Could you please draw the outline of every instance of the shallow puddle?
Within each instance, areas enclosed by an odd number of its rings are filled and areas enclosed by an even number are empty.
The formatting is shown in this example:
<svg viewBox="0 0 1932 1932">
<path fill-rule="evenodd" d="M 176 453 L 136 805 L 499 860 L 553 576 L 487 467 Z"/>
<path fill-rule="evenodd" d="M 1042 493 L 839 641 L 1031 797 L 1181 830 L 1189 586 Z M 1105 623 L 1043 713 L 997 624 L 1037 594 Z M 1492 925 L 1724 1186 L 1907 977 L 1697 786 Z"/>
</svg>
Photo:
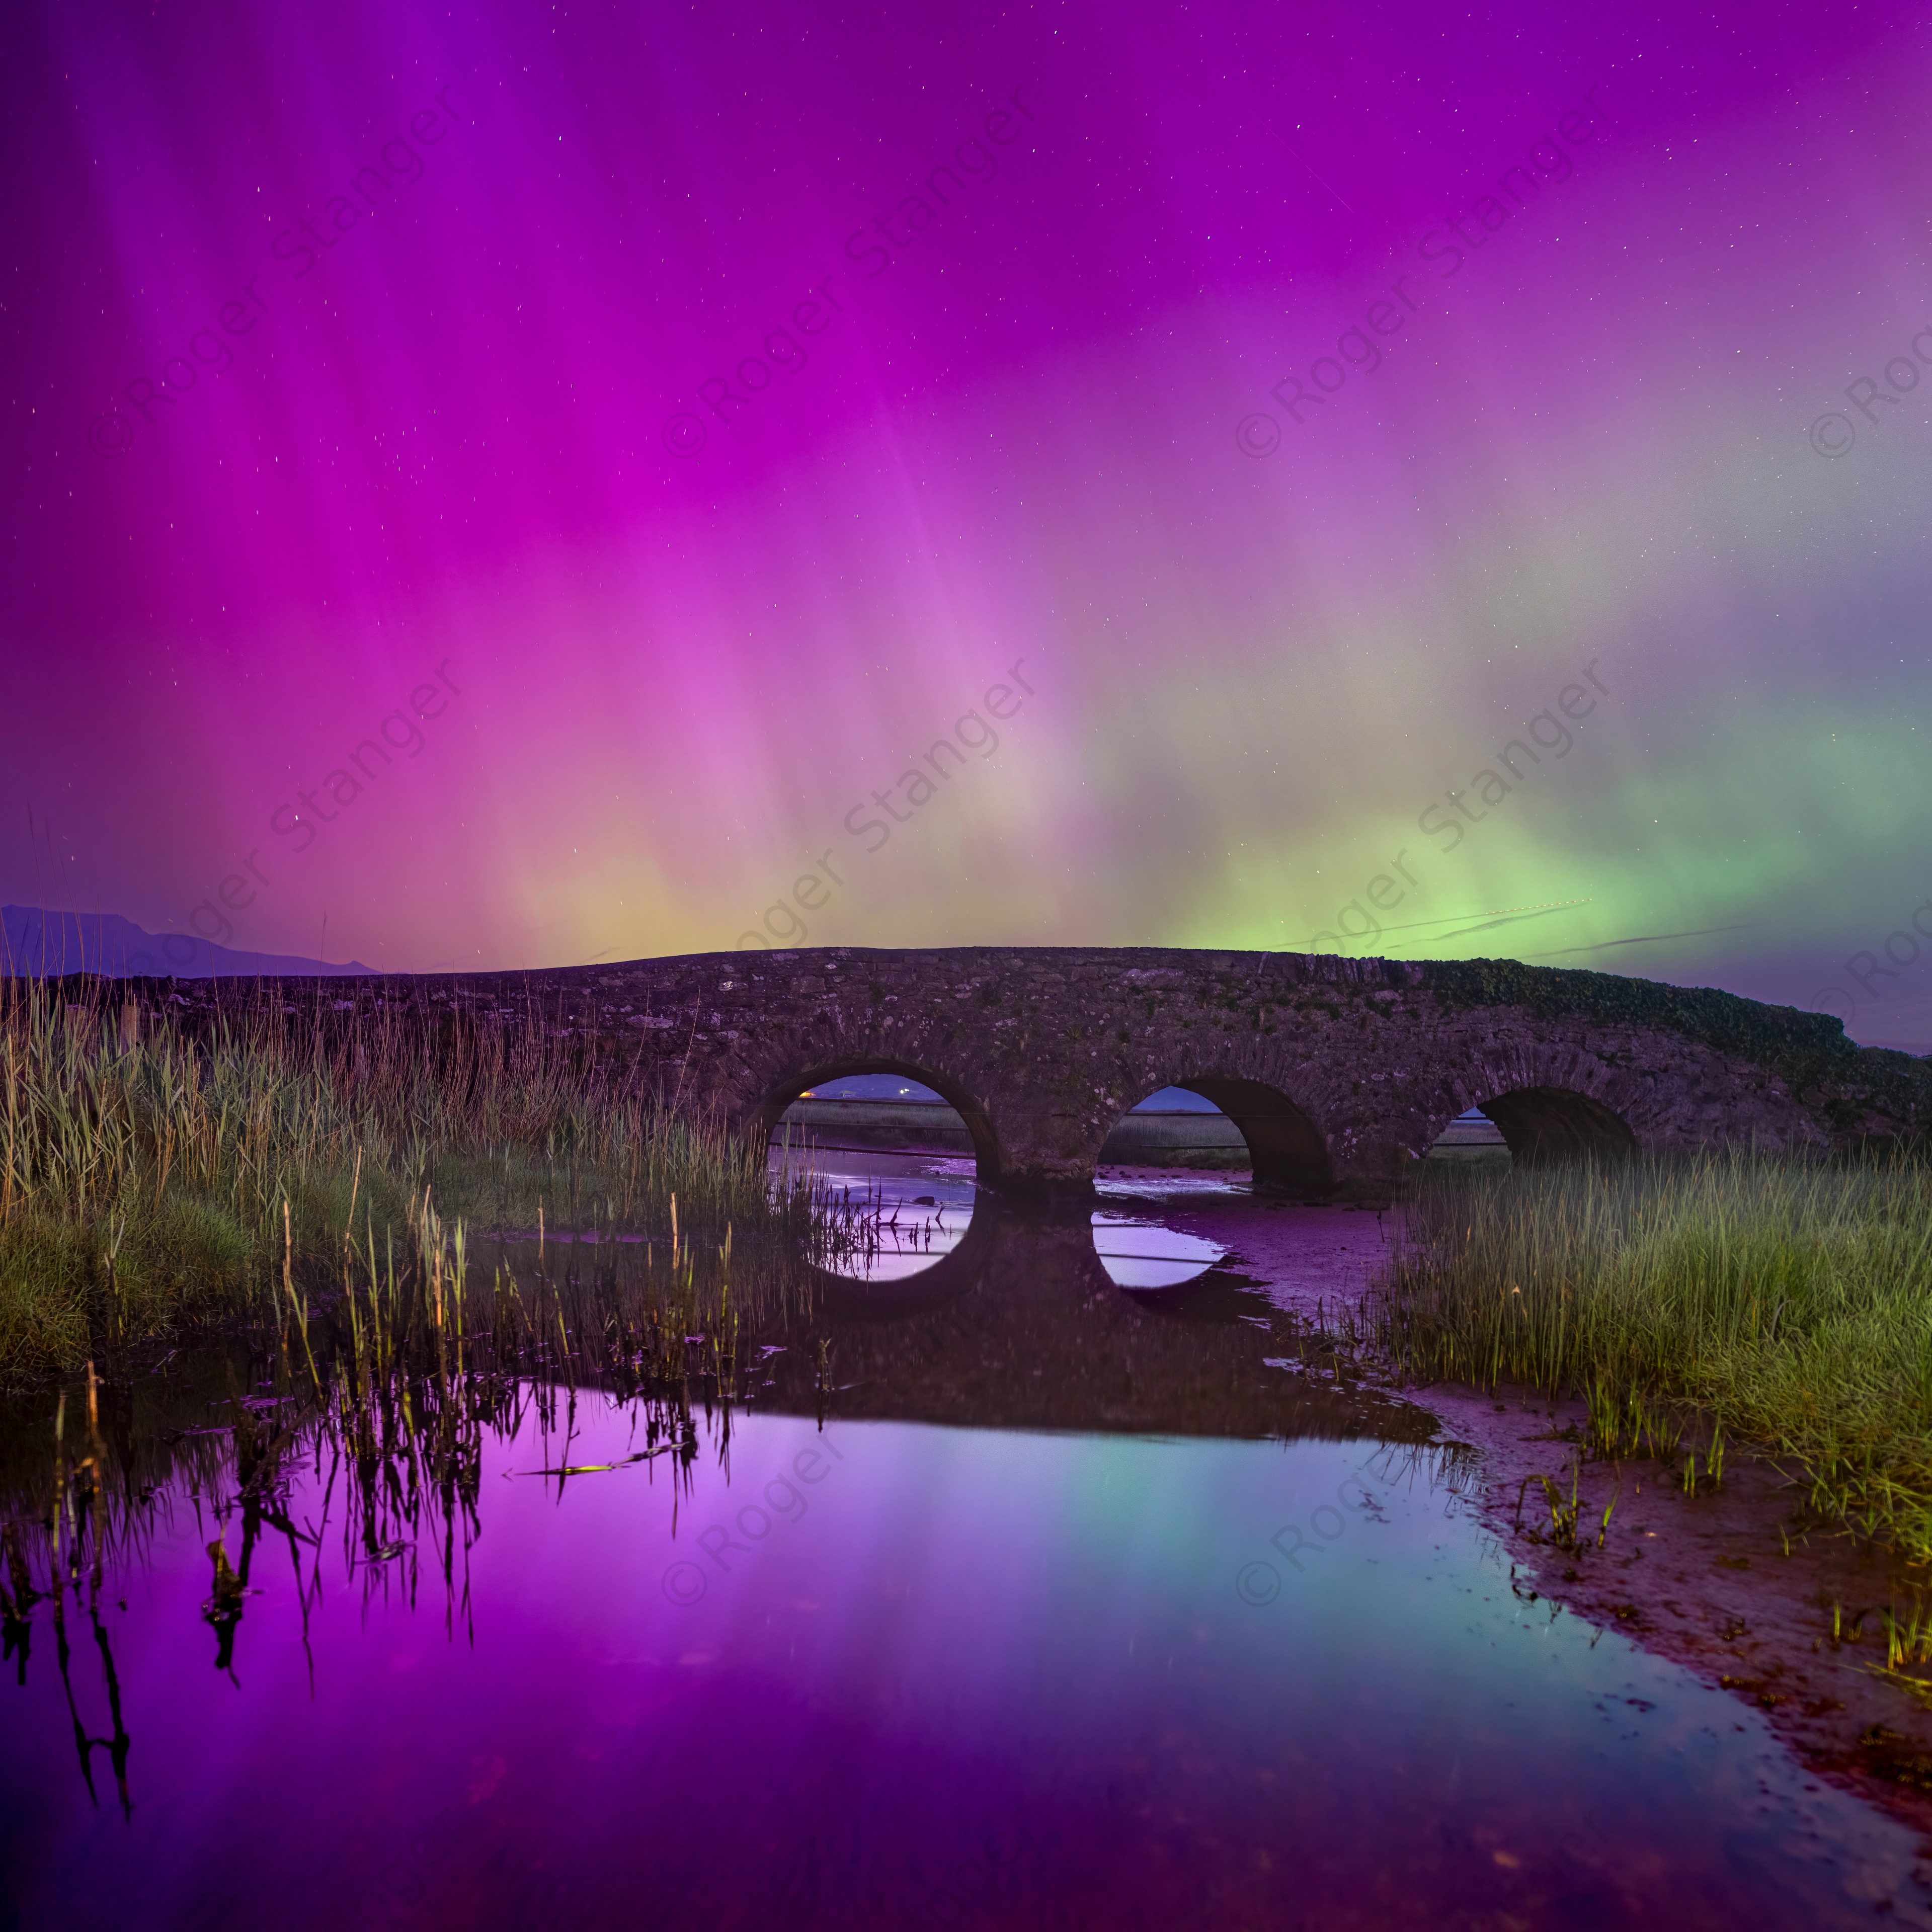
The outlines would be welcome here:
<svg viewBox="0 0 1932 1932">
<path fill-rule="evenodd" d="M 216 1423 L 218 1378 L 183 1360 L 136 1400 L 116 1457 L 152 1492 L 107 1564 L 95 1612 L 74 1587 L 9 1633 L 8 1723 L 0 1784 L 18 1921 L 513 1928 L 752 1927 L 1794 1927 L 1928 1920 L 1908 1832 L 1806 1776 L 1754 1714 L 1680 1670 L 1534 1600 L 1463 1499 L 1473 1464 L 1424 1410 L 1317 1369 L 1311 1330 L 1256 1286 L 1263 1236 L 1335 1283 L 1379 1236 L 1373 1215 L 1273 1210 L 1228 1190 L 1174 1208 L 1022 1220 L 982 1202 L 965 1240 L 916 1274 L 838 1282 L 758 1343 L 744 1400 L 722 1406 L 694 1384 L 688 1460 L 608 1385 L 503 1382 L 448 1486 L 398 1485 L 377 1522 L 351 1504 L 370 1490 L 319 1426 L 250 1503 Z M 15 1406 L 8 1467 L 51 1450 L 51 1400 Z M 237 1562 L 253 1510 L 246 1594 L 208 1615 L 214 1540 Z M 1188 1282 L 1118 1284 L 1112 1264 L 1185 1264 L 1183 1239 L 1216 1252 Z"/>
</svg>

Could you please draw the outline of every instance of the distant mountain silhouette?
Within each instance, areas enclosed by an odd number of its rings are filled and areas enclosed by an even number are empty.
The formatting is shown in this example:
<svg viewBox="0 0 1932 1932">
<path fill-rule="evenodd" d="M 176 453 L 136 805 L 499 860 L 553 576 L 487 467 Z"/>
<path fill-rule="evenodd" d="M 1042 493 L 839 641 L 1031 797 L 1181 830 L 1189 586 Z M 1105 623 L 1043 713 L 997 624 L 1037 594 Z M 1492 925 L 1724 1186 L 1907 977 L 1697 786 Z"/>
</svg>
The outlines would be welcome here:
<svg viewBox="0 0 1932 1932">
<path fill-rule="evenodd" d="M 188 934 L 153 935 L 125 918 L 110 913 L 83 916 L 6 904 L 0 908 L 0 976 L 52 975 L 84 971 L 117 977 L 146 976 L 185 978 L 348 976 L 371 974 L 376 970 L 356 962 L 333 964 L 304 958 L 232 950 Z"/>
</svg>

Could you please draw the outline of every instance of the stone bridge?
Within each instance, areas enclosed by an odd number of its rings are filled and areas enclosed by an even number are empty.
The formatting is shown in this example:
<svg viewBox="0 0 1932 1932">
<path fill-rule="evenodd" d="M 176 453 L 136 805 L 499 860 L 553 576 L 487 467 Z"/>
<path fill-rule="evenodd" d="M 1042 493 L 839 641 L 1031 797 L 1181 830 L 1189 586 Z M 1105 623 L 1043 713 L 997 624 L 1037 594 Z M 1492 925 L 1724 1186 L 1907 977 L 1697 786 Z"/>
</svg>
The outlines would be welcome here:
<svg viewBox="0 0 1932 1932">
<path fill-rule="evenodd" d="M 329 1028 L 400 1026 L 445 1039 L 472 1028 L 526 1038 L 534 1029 L 628 1067 L 682 1107 L 715 1108 L 744 1134 L 763 1138 L 800 1090 L 847 1074 L 890 1072 L 923 1082 L 952 1104 L 971 1130 L 982 1182 L 1016 1196 L 1089 1191 L 1100 1148 L 1122 1114 L 1162 1085 L 1186 1087 L 1220 1106 L 1248 1140 L 1256 1184 L 1312 1198 L 1381 1194 L 1459 1113 L 1479 1106 L 1525 1160 L 1587 1151 L 1676 1154 L 1729 1143 L 1820 1153 L 1872 1138 L 1919 1136 L 1932 1124 L 1932 1061 L 1848 1043 L 1835 1018 L 1606 974 L 1484 961 L 1426 964 L 1252 952 L 982 946 L 910 951 L 838 948 L 706 955 L 527 973 L 280 982 L 136 980 L 125 991 L 191 1029 L 271 997 L 288 1016 L 315 1015 Z"/>
</svg>

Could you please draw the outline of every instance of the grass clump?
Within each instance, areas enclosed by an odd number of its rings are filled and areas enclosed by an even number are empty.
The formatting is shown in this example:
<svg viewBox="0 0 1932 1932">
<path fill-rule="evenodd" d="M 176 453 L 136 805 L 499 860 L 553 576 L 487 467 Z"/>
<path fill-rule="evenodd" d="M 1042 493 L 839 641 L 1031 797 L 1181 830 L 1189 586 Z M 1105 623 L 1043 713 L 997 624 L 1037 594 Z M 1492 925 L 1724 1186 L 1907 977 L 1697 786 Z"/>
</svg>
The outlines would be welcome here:
<svg viewBox="0 0 1932 1932">
<path fill-rule="evenodd" d="M 376 1020 L 329 1034 L 295 1033 L 272 991 L 228 1031 L 198 1041 L 136 1021 L 100 982 L 79 1000 L 56 982 L 13 980 L 0 1016 L 0 1377 L 71 1367 L 98 1347 L 268 1306 L 286 1262 L 300 1274 L 338 1269 L 351 1220 L 363 1239 L 395 1228 L 407 1241 L 431 1198 L 442 1217 L 488 1231 L 556 1228 L 668 1232 L 675 1208 L 686 1228 L 806 1236 L 813 1223 L 808 1190 L 773 1196 L 763 1157 L 710 1121 L 691 1119 L 541 1024 L 511 1042 L 502 1034 L 424 1035 Z"/>
<path fill-rule="evenodd" d="M 1677 1461 L 1690 1417 L 1715 1450 L 1725 1438 L 1772 1455 L 1807 1480 L 1820 1514 L 1892 1542 L 1914 1560 L 1932 1559 L 1932 1168 L 1902 1158 L 1888 1166 L 1827 1165 L 1728 1150 L 1682 1163 L 1526 1168 L 1486 1185 L 1453 1172 L 1425 1177 L 1410 1202 L 1402 1249 L 1364 1310 L 1368 1340 L 1410 1380 L 1510 1383 L 1587 1397 L 1598 1454 L 1644 1450 Z"/>
</svg>

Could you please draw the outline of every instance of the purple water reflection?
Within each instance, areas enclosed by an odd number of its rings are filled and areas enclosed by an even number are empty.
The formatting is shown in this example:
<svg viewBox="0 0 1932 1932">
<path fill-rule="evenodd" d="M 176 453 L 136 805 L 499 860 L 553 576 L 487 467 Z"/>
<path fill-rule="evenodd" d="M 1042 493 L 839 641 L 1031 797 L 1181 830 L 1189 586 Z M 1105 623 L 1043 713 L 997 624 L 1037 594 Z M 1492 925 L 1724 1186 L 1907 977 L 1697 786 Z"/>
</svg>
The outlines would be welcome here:
<svg viewBox="0 0 1932 1932">
<path fill-rule="evenodd" d="M 1111 1280 L 1129 1289 L 1160 1289 L 1179 1286 L 1201 1275 L 1226 1252 L 1217 1242 L 1168 1228 L 1152 1217 L 1125 1215 L 1115 1211 L 1096 1210 L 1092 1216 L 1095 1250 Z"/>
<path fill-rule="evenodd" d="M 486 1438 L 476 1537 L 448 1556 L 433 1544 L 350 1580 L 326 1463 L 296 1477 L 286 1518 L 320 1544 L 259 1548 L 228 1676 L 207 1624 L 208 1499 L 167 1498 L 144 1560 L 113 1578 L 104 1610 L 128 1730 L 132 1815 L 86 1797 L 44 1603 L 0 1772 L 17 1922 L 419 1927 L 1736 1925 L 1863 1923 L 1881 1898 L 1923 1923 L 1908 1834 L 1802 1776 L 1762 1724 L 1675 1668 L 1514 1594 L 1494 1545 L 1441 1483 L 1438 1455 L 1366 1442 L 1179 1440 L 760 1416 L 735 1420 L 724 1462 L 713 1438 L 682 1488 L 668 1458 L 561 1482 L 526 1472 L 617 1460 L 641 1446 L 622 1406 L 586 1390 L 557 1432 Z M 66 1614 L 80 1722 L 94 1736 L 110 1726 L 92 1630 L 71 1598 Z M 322 1585 L 302 1616 L 296 1568 Z"/>
</svg>

